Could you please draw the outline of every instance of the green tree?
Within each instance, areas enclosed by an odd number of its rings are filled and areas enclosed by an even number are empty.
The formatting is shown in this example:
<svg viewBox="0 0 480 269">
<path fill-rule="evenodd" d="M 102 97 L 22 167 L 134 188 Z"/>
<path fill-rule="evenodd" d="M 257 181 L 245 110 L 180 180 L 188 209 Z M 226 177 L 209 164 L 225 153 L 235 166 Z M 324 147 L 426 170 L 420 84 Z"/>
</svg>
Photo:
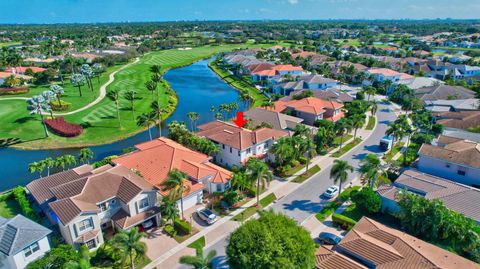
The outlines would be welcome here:
<svg viewBox="0 0 480 269">
<path fill-rule="evenodd" d="M 36 95 L 27 100 L 27 104 L 28 104 L 27 108 L 30 112 L 30 114 L 36 114 L 40 115 L 41 121 L 42 124 L 44 128 L 45 136 L 48 137 L 49 135 L 46 124 L 44 120 L 43 113 L 51 110 L 50 106 L 49 106 L 44 97 L 40 95 Z"/>
<path fill-rule="evenodd" d="M 136 91 L 132 90 L 129 90 L 125 92 L 123 96 L 124 98 L 125 99 L 130 102 L 131 106 L 132 116 L 133 120 L 135 120 L 135 109 L 134 102 L 136 98 Z"/>
<path fill-rule="evenodd" d="M 82 148 L 79 153 L 79 154 L 78 158 L 80 162 L 89 164 L 89 162 L 92 158 L 93 160 L 93 151 L 89 148 Z"/>
<path fill-rule="evenodd" d="M 87 245 L 81 245 L 81 247 L 79 249 L 79 253 L 78 253 L 80 257 L 78 261 L 71 261 L 66 264 L 65 268 L 68 269 L 89 269 L 90 267 L 90 254 L 89 249 L 85 246 Z"/>
<path fill-rule="evenodd" d="M 65 170 L 66 162 L 65 163 L 65 158 L 62 157 L 64 156 L 60 156 L 55 159 L 55 166 L 63 171 Z"/>
<path fill-rule="evenodd" d="M 216 251 L 214 250 L 211 251 L 204 257 L 202 249 L 197 249 L 196 254 L 197 252 L 196 256 L 181 256 L 179 262 L 180 264 L 189 265 L 193 266 L 194 269 L 208 269 L 212 268 L 212 261 L 213 259 L 216 255 Z"/>
<path fill-rule="evenodd" d="M 335 123 L 335 128 L 337 135 L 341 135 L 339 148 L 341 151 L 341 149 L 343 145 L 344 136 L 348 133 L 349 128 L 351 128 L 351 124 L 350 120 L 346 118 L 343 118 L 341 119 Z"/>
<path fill-rule="evenodd" d="M 160 208 L 162 217 L 166 219 L 167 223 L 169 221 L 171 221 L 172 226 L 179 213 L 179 211 L 178 206 L 176 200 L 168 196 L 162 198 Z"/>
<path fill-rule="evenodd" d="M 376 116 L 375 115 L 378 109 L 378 103 L 374 100 L 373 99 L 370 103 L 370 111 L 372 116 Z"/>
<path fill-rule="evenodd" d="M 246 172 L 247 176 L 251 177 L 254 182 L 255 180 L 257 186 L 256 190 L 257 202 L 257 207 L 260 206 L 259 202 L 260 190 L 266 187 L 269 183 L 272 178 L 272 173 L 268 167 L 267 164 L 254 158 L 248 160 L 246 167 Z"/>
<path fill-rule="evenodd" d="M 363 178 L 367 180 L 369 184 L 372 189 L 375 187 L 377 179 L 381 174 L 385 174 L 381 170 L 381 162 L 379 158 L 376 154 L 367 154 L 364 159 L 361 160 L 359 170 Z"/>
<path fill-rule="evenodd" d="M 360 128 L 364 125 L 365 121 L 365 115 L 363 114 L 356 114 L 351 117 L 351 119 L 350 117 L 352 126 L 354 129 L 354 140 L 356 137 L 358 128 Z"/>
<path fill-rule="evenodd" d="M 153 100 L 153 95 L 154 93 L 157 89 L 157 83 L 156 83 L 153 81 L 147 81 L 146 83 L 145 81 L 145 87 L 151 92 L 151 96 Z"/>
<path fill-rule="evenodd" d="M 260 218 L 247 221 L 230 235 L 226 251 L 229 264 L 231 268 L 293 268 L 309 269 L 314 267 L 315 261 L 315 243 L 311 238 L 309 232 L 295 221 L 287 216 L 271 211 L 260 211 Z"/>
<path fill-rule="evenodd" d="M 126 260 L 128 258 L 130 262 L 130 269 L 135 269 L 135 259 L 144 258 L 146 254 L 147 248 L 146 244 L 140 241 L 140 239 L 146 236 L 145 233 L 139 232 L 137 226 L 127 231 L 123 230 L 116 234 L 112 240 L 112 247 L 119 253 L 122 258 L 122 265 Z"/>
<path fill-rule="evenodd" d="M 82 97 L 82 92 L 81 88 L 86 82 L 86 81 L 85 77 L 81 74 L 73 74 L 71 78 L 71 83 L 74 87 L 78 87 L 78 90 L 81 97 Z"/>
<path fill-rule="evenodd" d="M 47 176 L 51 175 L 50 174 L 50 169 L 54 167 L 55 167 L 55 160 L 54 160 L 50 157 L 47 158 L 41 161 L 42 162 L 44 163 L 47 170 Z"/>
<path fill-rule="evenodd" d="M 145 127 L 148 129 L 150 140 L 152 140 L 151 127 L 151 125 L 155 123 L 155 116 L 152 112 L 150 113 L 144 113 L 138 116 L 137 119 L 137 126 L 140 126 Z"/>
<path fill-rule="evenodd" d="M 381 200 L 379 195 L 370 187 L 365 187 L 360 190 L 360 191 L 353 193 L 352 192 L 351 198 L 352 200 L 355 204 L 357 208 L 358 208 L 363 212 L 365 212 L 369 214 L 374 214 L 379 212 L 381 208 Z"/>
<path fill-rule="evenodd" d="M 61 157 L 63 160 L 66 166 L 69 168 L 73 165 L 74 166 L 76 165 L 77 161 L 75 157 L 72 155 L 69 154 L 65 155 Z"/>
<path fill-rule="evenodd" d="M 330 172 L 330 178 L 334 179 L 334 184 L 339 184 L 339 194 L 341 193 L 342 189 L 342 184 L 348 181 L 348 172 L 353 172 L 354 170 L 352 166 L 346 161 L 336 159 L 338 160 L 335 160 Z"/>
<path fill-rule="evenodd" d="M 40 161 L 41 162 L 33 162 L 28 165 L 28 170 L 30 173 L 34 173 L 38 172 L 40 177 L 42 177 L 42 173 L 46 166 L 45 167 L 45 163 Z"/>
<path fill-rule="evenodd" d="M 189 185 L 184 184 L 184 181 L 187 180 L 187 175 L 179 170 L 178 169 L 174 169 L 169 172 L 165 181 L 161 185 L 164 191 L 169 191 L 169 195 L 171 199 L 176 200 L 180 199 L 181 209 L 181 213 L 182 219 L 184 219 L 184 215 L 183 198 L 184 194 L 190 191 Z"/>
<path fill-rule="evenodd" d="M 57 269 L 61 269 L 65 268 L 66 264 L 73 261 L 79 261 L 78 255 L 75 251 L 71 245 L 62 244 L 54 248 L 53 248 L 48 252 L 41 258 L 34 261 L 28 264 L 27 269 L 43 269 L 48 268 Z"/>
<path fill-rule="evenodd" d="M 117 114 L 117 118 L 119 125 L 120 129 L 122 126 L 121 127 L 120 110 L 119 106 L 120 96 L 120 92 L 117 90 L 112 90 L 108 92 L 107 95 L 108 98 L 115 103 Z"/>
<path fill-rule="evenodd" d="M 61 99 L 60 99 L 63 94 L 64 94 L 64 90 L 61 86 L 57 85 L 51 85 L 49 88 L 49 89 L 54 95 L 58 102 L 58 105 L 61 106 Z"/>
<path fill-rule="evenodd" d="M 196 122 L 199 118 L 199 113 L 195 112 L 188 112 L 187 115 L 188 119 L 189 118 L 191 125 L 191 130 L 193 133 L 196 129 Z"/>
</svg>

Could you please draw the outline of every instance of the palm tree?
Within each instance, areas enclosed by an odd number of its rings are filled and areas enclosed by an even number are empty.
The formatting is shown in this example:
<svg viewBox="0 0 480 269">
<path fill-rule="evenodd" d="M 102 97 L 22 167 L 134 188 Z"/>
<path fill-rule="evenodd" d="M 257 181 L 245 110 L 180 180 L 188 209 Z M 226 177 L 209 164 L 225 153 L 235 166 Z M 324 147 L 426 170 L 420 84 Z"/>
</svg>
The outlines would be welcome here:
<svg viewBox="0 0 480 269">
<path fill-rule="evenodd" d="M 264 101 L 261 105 L 261 107 L 266 108 L 264 109 L 273 108 L 271 109 L 275 108 L 275 103 L 270 100 L 268 100 Z"/>
<path fill-rule="evenodd" d="M 120 93 L 118 90 L 110 90 L 107 95 L 109 99 L 113 101 L 115 104 L 117 113 L 117 117 L 119 124 L 120 129 L 122 127 L 121 124 L 120 113 L 119 109 Z"/>
<path fill-rule="evenodd" d="M 270 150 L 271 153 L 274 154 L 276 161 L 278 165 L 283 166 L 287 161 L 291 160 L 294 154 L 294 149 L 290 143 L 291 139 L 292 138 L 282 138 L 278 140 L 272 146 Z"/>
<path fill-rule="evenodd" d="M 332 178 L 333 179 L 335 184 L 339 183 L 339 194 L 341 193 L 342 189 L 342 184 L 346 182 L 348 179 L 348 172 L 353 172 L 354 170 L 352 166 L 346 161 L 336 159 L 338 160 L 335 160 L 330 172 L 330 178 Z"/>
<path fill-rule="evenodd" d="M 62 157 L 64 161 L 66 166 L 69 168 L 72 166 L 72 163 L 75 167 L 76 163 L 76 158 L 72 155 L 67 154 Z"/>
<path fill-rule="evenodd" d="M 148 81 L 146 82 L 145 83 L 145 87 L 151 92 L 151 96 L 153 100 L 153 95 L 157 88 L 157 83 L 156 83 L 153 81 Z"/>
<path fill-rule="evenodd" d="M 47 170 L 47 176 L 51 175 L 50 174 L 50 169 L 54 167 L 55 167 L 55 160 L 54 160 L 50 157 L 47 158 L 41 161 L 42 162 L 44 163 Z"/>
<path fill-rule="evenodd" d="M 27 100 L 28 106 L 27 108 L 30 112 L 30 114 L 36 114 L 40 115 L 41 121 L 43 125 L 44 129 L 45 135 L 47 138 L 49 136 L 46 124 L 43 117 L 43 113 L 51 110 L 50 106 L 49 106 L 44 97 L 40 95 L 36 95 Z"/>
<path fill-rule="evenodd" d="M 210 113 L 211 111 L 215 119 L 216 112 L 217 110 L 215 106 L 211 106 L 210 109 Z"/>
<path fill-rule="evenodd" d="M 152 65 L 150 68 L 150 72 L 153 74 L 160 74 L 161 72 L 161 66 L 159 65 Z"/>
<path fill-rule="evenodd" d="M 89 160 L 92 159 L 93 159 L 93 151 L 89 148 L 82 148 L 79 153 L 79 155 L 78 159 L 83 163 L 85 163 L 85 162 L 89 164 Z"/>
<path fill-rule="evenodd" d="M 260 190 L 266 187 L 269 183 L 272 178 L 272 173 L 268 167 L 267 164 L 254 158 L 252 158 L 247 162 L 246 171 L 247 176 L 251 177 L 257 184 L 256 195 L 257 193 L 257 208 L 260 204 L 259 203 Z"/>
<path fill-rule="evenodd" d="M 393 143 L 394 145 L 396 141 L 399 141 L 403 138 L 404 134 L 401 125 L 396 122 L 393 122 L 389 124 L 389 127 L 385 132 L 386 135 L 392 135 L 393 137 Z"/>
<path fill-rule="evenodd" d="M 367 86 L 363 88 L 363 91 L 368 95 L 367 100 L 368 101 L 370 101 L 370 97 L 376 93 L 376 88 L 372 86 Z"/>
<path fill-rule="evenodd" d="M 33 162 L 28 165 L 28 170 L 31 174 L 32 173 L 38 172 L 40 177 L 42 177 L 42 173 L 45 168 L 45 163 L 41 162 Z"/>
<path fill-rule="evenodd" d="M 136 92 L 133 90 L 128 90 L 128 91 L 124 93 L 124 99 L 128 100 L 130 102 L 131 106 L 132 116 L 133 120 L 135 120 L 135 110 L 134 103 L 136 96 Z"/>
<path fill-rule="evenodd" d="M 223 118 L 223 114 L 219 112 L 216 112 L 214 116 L 216 120 L 222 120 Z"/>
<path fill-rule="evenodd" d="M 374 116 L 375 116 L 376 113 L 378 109 L 378 105 L 376 101 L 374 100 L 373 99 L 370 103 L 370 107 L 371 115 Z"/>
<path fill-rule="evenodd" d="M 309 137 L 312 131 L 306 125 L 302 124 L 297 124 L 294 129 L 294 136 L 299 136 L 304 138 Z"/>
<path fill-rule="evenodd" d="M 89 249 L 85 246 L 87 245 L 81 245 L 81 247 L 79 249 L 80 258 L 79 261 L 70 261 L 67 263 L 65 268 L 68 269 L 89 269 L 90 267 L 90 254 Z"/>
<path fill-rule="evenodd" d="M 170 191 L 169 196 L 174 200 L 180 199 L 181 205 L 181 211 L 182 219 L 184 219 L 183 201 L 183 197 L 184 193 L 188 193 L 190 190 L 190 186 L 184 184 L 184 180 L 186 180 L 187 176 L 186 174 L 177 169 L 172 169 L 168 174 L 167 178 L 161 185 L 165 191 Z"/>
<path fill-rule="evenodd" d="M 49 89 L 52 92 L 56 98 L 58 102 L 58 105 L 61 106 L 61 101 L 60 97 L 64 94 L 64 90 L 61 86 L 57 85 L 51 85 Z"/>
<path fill-rule="evenodd" d="M 151 128 L 150 126 L 155 123 L 155 117 L 154 113 L 150 112 L 151 113 L 144 113 L 138 116 L 137 119 L 137 126 L 146 127 L 147 127 L 149 134 L 150 140 L 152 140 Z"/>
<path fill-rule="evenodd" d="M 188 119 L 189 118 L 191 125 L 191 131 L 194 132 L 196 128 L 196 122 L 199 118 L 199 113 L 195 112 L 188 112 L 187 115 Z"/>
<path fill-rule="evenodd" d="M 193 266 L 194 269 L 208 269 L 212 268 L 212 261 L 215 256 L 216 256 L 216 252 L 215 250 L 211 250 L 204 258 L 203 254 L 203 250 L 201 249 L 197 249 L 196 256 L 181 256 L 179 262 L 180 264 L 189 265 Z"/>
<path fill-rule="evenodd" d="M 143 232 L 139 232 L 137 226 L 127 231 L 123 230 L 116 234 L 112 240 L 112 246 L 114 250 L 118 251 L 122 257 L 123 264 L 128 257 L 130 261 L 130 269 L 134 269 L 135 267 L 134 260 L 137 258 L 142 258 L 146 255 L 147 247 L 145 243 L 140 241 L 143 237 L 147 236 Z"/>
<path fill-rule="evenodd" d="M 86 81 L 85 76 L 84 76 L 81 74 L 73 74 L 71 78 L 71 83 L 74 87 L 78 87 L 79 93 L 82 98 L 82 94 L 81 87 L 82 86 L 84 85 Z"/>
<path fill-rule="evenodd" d="M 161 107 L 158 101 L 153 101 L 151 104 L 151 106 L 152 112 L 157 120 L 158 124 L 159 137 L 160 136 L 162 135 L 161 131 L 162 115 L 165 111 L 166 113 L 165 109 L 161 108 Z"/>
<path fill-rule="evenodd" d="M 179 214 L 179 211 L 178 206 L 176 200 L 175 200 L 168 196 L 167 196 L 163 198 L 162 197 L 160 208 L 162 216 L 163 217 L 167 220 L 167 223 L 170 219 L 172 225 Z"/>
<path fill-rule="evenodd" d="M 48 90 L 43 92 L 42 91 L 42 96 L 47 104 L 51 104 L 50 103 L 54 98 L 55 100 L 55 95 L 52 91 Z M 53 112 L 53 108 L 52 110 L 51 108 L 49 112 L 52 119 L 54 118 Z"/>
<path fill-rule="evenodd" d="M 304 140 L 304 145 L 305 153 L 307 157 L 306 169 L 306 173 L 308 174 L 309 166 L 310 163 L 312 158 L 317 155 L 316 146 L 312 139 L 309 136 L 308 138 Z"/>
<path fill-rule="evenodd" d="M 380 170 L 381 162 L 379 158 L 376 154 L 367 154 L 365 158 L 361 160 L 361 164 L 359 170 L 363 178 L 365 178 L 369 183 L 371 188 L 373 189 L 375 185 L 377 177 L 379 176 L 381 169 Z"/>
<path fill-rule="evenodd" d="M 341 136 L 340 141 L 339 149 L 341 150 L 343 143 L 343 141 L 344 137 L 348 130 L 350 123 L 347 118 L 343 118 L 341 119 L 335 123 L 336 134 Z"/>
<path fill-rule="evenodd" d="M 351 118 L 352 127 L 354 128 L 354 140 L 356 137 L 358 128 L 361 128 L 364 124 L 365 121 L 364 114 L 354 114 Z"/>
<path fill-rule="evenodd" d="M 55 159 L 55 166 L 63 171 L 65 170 L 65 164 L 66 166 L 65 159 L 62 157 L 64 156 L 60 156 Z"/>
</svg>

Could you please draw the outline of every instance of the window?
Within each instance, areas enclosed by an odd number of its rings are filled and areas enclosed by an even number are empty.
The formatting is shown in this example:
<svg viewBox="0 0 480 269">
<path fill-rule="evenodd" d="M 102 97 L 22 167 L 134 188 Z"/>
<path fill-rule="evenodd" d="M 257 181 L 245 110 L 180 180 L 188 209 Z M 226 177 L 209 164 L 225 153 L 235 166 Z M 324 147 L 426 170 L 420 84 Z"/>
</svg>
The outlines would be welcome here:
<svg viewBox="0 0 480 269">
<path fill-rule="evenodd" d="M 223 143 L 222 145 L 222 149 L 225 149 L 225 145 Z"/>
<path fill-rule="evenodd" d="M 36 242 L 27 247 L 23 250 L 25 258 L 26 257 L 28 257 L 39 250 L 40 250 L 40 248 L 38 242 Z"/>
<path fill-rule="evenodd" d="M 458 175 L 465 176 L 466 175 L 466 171 L 460 170 L 458 170 L 457 173 Z"/>
<path fill-rule="evenodd" d="M 89 241 L 84 244 L 86 245 L 88 249 L 91 249 L 96 247 L 96 244 L 95 239 L 93 239 Z"/>
<path fill-rule="evenodd" d="M 238 150 L 238 156 L 241 156 L 241 152 L 242 151 Z"/>
<path fill-rule="evenodd" d="M 232 147 L 230 147 L 230 153 L 232 153 Z"/>
<path fill-rule="evenodd" d="M 80 232 L 81 232 L 92 229 L 93 227 L 92 219 L 90 218 L 79 222 L 78 224 L 78 228 Z"/>
<path fill-rule="evenodd" d="M 142 199 L 139 203 L 139 209 L 143 209 L 149 206 L 149 202 L 148 198 L 146 198 Z"/>
<path fill-rule="evenodd" d="M 222 188 L 221 184 L 216 184 L 216 191 L 218 192 L 222 192 Z"/>
<path fill-rule="evenodd" d="M 251 148 L 247 148 L 246 152 L 248 153 L 246 154 L 250 154 L 251 152 Z"/>
<path fill-rule="evenodd" d="M 99 205 L 99 206 L 101 210 L 102 211 L 106 211 L 108 208 L 108 203 L 103 203 Z"/>
</svg>

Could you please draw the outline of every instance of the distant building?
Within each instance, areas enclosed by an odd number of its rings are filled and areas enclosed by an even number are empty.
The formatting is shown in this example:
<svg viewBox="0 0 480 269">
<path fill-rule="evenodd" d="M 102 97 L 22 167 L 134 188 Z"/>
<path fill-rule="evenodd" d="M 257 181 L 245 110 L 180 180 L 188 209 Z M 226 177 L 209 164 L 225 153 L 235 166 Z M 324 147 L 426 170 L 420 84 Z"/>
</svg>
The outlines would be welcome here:
<svg viewBox="0 0 480 269">
<path fill-rule="evenodd" d="M 50 249 L 50 245 L 48 237 L 52 231 L 21 215 L 18 215 L 10 219 L 0 217 L 0 269 L 21 269 L 26 268 L 28 264 L 44 256 Z"/>
<path fill-rule="evenodd" d="M 434 118 L 435 116 L 436 123 L 443 125 L 444 127 L 456 129 L 467 130 L 473 127 L 480 127 L 480 110 L 473 110 L 471 111 L 453 111 L 433 113 Z"/>
<path fill-rule="evenodd" d="M 444 100 L 474 99 L 475 97 L 475 92 L 466 88 L 460 86 L 440 85 L 434 85 L 436 86 L 426 87 L 420 88 L 415 91 L 415 96 L 425 102 L 427 101 Z"/>
<path fill-rule="evenodd" d="M 332 88 L 338 86 L 338 81 L 319 75 L 315 75 L 312 74 L 308 75 L 304 75 L 296 76 L 294 81 L 282 83 L 277 84 L 273 85 L 273 92 L 279 94 L 285 95 L 289 95 L 291 92 L 300 90 L 304 89 L 315 90 L 324 90 L 328 88 Z"/>
<path fill-rule="evenodd" d="M 443 99 L 435 100 L 426 100 L 424 101 L 426 109 L 435 112 L 458 111 L 467 111 L 478 110 L 480 106 L 480 99 L 470 98 L 469 99 L 465 99 L 447 100 Z"/>
<path fill-rule="evenodd" d="M 305 124 L 313 125 L 316 120 L 323 120 L 336 121 L 345 116 L 343 111 L 341 111 L 343 105 L 334 101 L 328 100 L 324 100 L 313 97 L 308 97 L 303 99 L 298 100 L 284 101 L 279 101 L 275 102 L 274 111 L 279 112 L 290 113 L 296 117 L 303 119 Z"/>
</svg>

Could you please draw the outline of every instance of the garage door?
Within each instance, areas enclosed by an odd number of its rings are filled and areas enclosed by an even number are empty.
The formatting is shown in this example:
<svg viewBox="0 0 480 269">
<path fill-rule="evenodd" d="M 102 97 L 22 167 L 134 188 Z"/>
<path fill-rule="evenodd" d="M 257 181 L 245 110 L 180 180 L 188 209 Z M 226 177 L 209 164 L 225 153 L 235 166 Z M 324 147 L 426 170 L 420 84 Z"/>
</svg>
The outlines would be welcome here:
<svg viewBox="0 0 480 269">
<path fill-rule="evenodd" d="M 193 194 L 183 198 L 183 202 L 184 210 L 186 210 L 192 207 L 198 203 L 201 199 L 202 192 L 200 191 Z M 180 210 L 181 208 L 180 199 L 179 201 L 178 199 L 178 206 Z"/>
</svg>

